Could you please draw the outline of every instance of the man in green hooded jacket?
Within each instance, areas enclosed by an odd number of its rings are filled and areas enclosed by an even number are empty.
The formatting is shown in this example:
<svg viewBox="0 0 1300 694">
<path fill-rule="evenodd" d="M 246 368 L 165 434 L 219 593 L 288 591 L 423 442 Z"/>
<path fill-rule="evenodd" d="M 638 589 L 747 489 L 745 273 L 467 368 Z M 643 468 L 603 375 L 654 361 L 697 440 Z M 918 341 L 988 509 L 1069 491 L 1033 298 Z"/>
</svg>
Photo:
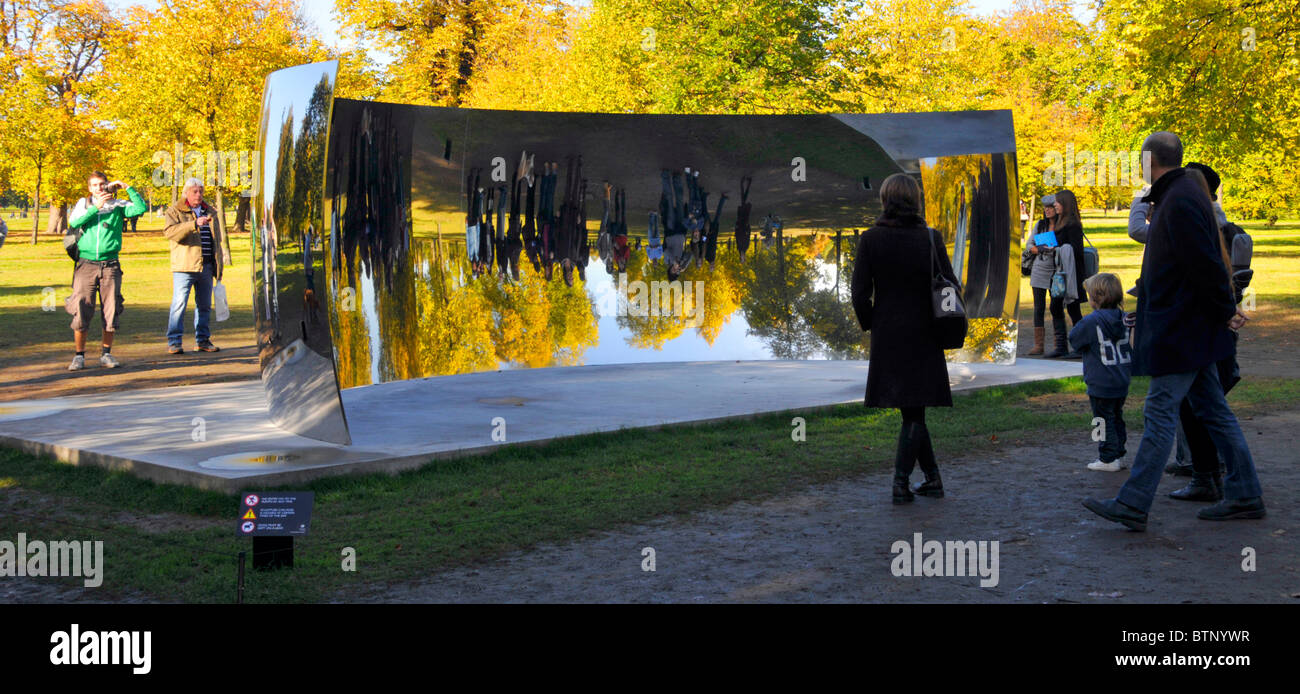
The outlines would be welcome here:
<svg viewBox="0 0 1300 694">
<path fill-rule="evenodd" d="M 111 355 L 111 348 L 124 303 L 121 288 L 122 271 L 118 259 L 125 219 L 146 212 L 147 204 L 139 192 L 119 181 L 110 182 L 104 173 L 96 171 L 88 177 L 89 196 L 78 201 L 69 216 L 70 236 L 77 238 L 74 245 L 69 245 L 68 251 L 76 260 L 73 281 L 73 290 L 66 306 L 72 317 L 76 353 L 68 370 L 83 370 L 86 334 L 94 314 L 96 293 L 98 294 L 103 331 L 101 365 L 107 368 L 115 368 L 121 364 Z M 130 202 L 116 198 L 114 193 L 124 188 L 128 195 Z"/>
</svg>

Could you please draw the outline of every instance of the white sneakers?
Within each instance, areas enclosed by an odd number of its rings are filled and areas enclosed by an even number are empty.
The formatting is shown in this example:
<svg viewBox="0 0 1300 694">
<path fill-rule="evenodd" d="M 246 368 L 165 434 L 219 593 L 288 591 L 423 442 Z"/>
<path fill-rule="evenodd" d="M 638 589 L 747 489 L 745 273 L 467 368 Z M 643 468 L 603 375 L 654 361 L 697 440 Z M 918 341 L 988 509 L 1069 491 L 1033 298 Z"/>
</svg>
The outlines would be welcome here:
<svg viewBox="0 0 1300 694">
<path fill-rule="evenodd" d="M 1104 463 L 1099 459 L 1095 460 L 1087 465 L 1088 470 L 1111 472 L 1116 472 L 1128 467 L 1128 462 L 1121 457 L 1109 463 Z"/>
<path fill-rule="evenodd" d="M 107 368 L 118 368 L 121 363 L 113 357 L 111 353 L 101 354 L 99 362 L 102 367 Z M 84 355 L 77 354 L 73 359 L 68 368 L 69 371 L 77 371 L 85 369 L 85 360 Z"/>
</svg>

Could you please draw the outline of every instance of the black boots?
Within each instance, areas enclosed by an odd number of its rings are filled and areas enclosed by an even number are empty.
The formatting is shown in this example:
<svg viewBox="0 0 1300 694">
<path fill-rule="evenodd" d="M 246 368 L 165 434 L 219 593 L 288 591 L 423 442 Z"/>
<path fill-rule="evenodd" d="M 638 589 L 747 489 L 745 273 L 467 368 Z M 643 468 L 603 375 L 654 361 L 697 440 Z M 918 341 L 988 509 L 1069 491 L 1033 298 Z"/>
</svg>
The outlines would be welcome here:
<svg viewBox="0 0 1300 694">
<path fill-rule="evenodd" d="M 1044 355 L 1043 358 L 1049 359 L 1062 358 L 1067 356 L 1069 349 L 1067 338 L 1067 333 L 1064 321 L 1053 320 L 1052 325 L 1055 342 L 1054 350 Z"/>
<path fill-rule="evenodd" d="M 917 461 L 925 477 L 925 481 L 912 489 L 918 495 L 941 499 L 944 495 L 943 487 L 928 431 L 923 423 L 914 430 L 914 437 L 920 440 L 917 443 Z"/>
<path fill-rule="evenodd" d="M 1212 475 L 1199 473 L 1195 473 L 1191 481 L 1183 488 L 1169 493 L 1169 497 L 1178 500 L 1209 502 L 1215 502 L 1223 499 L 1223 484 L 1221 475 L 1217 474 Z"/>
<path fill-rule="evenodd" d="M 895 471 L 892 492 L 892 500 L 894 504 L 911 503 L 915 497 L 909 487 L 909 478 L 914 466 L 917 452 L 915 438 L 912 434 L 914 427 L 911 423 L 905 422 L 900 430 L 895 462 Z"/>
<path fill-rule="evenodd" d="M 935 498 L 943 498 L 944 492 L 928 431 L 922 423 L 906 422 L 901 429 L 895 463 L 895 471 L 892 494 L 893 503 L 900 504 L 914 501 L 914 493 Z M 918 462 L 925 476 L 925 482 L 909 489 L 909 478 L 913 468 Z"/>
<path fill-rule="evenodd" d="M 1240 499 L 1224 499 L 1212 506 L 1201 509 L 1196 516 L 1200 519 L 1209 520 L 1256 519 L 1264 518 L 1267 512 L 1260 497 Z"/>
<path fill-rule="evenodd" d="M 899 475 L 896 471 L 892 489 L 892 500 L 894 504 L 900 504 L 913 502 L 915 497 L 909 488 L 909 482 L 908 477 Z"/>
<path fill-rule="evenodd" d="M 1082 502 L 1084 506 L 1098 515 L 1110 521 L 1120 523 L 1132 530 L 1141 532 L 1146 530 L 1148 519 L 1148 514 L 1113 499 L 1105 500 L 1099 500 L 1092 498 L 1085 498 Z"/>
</svg>

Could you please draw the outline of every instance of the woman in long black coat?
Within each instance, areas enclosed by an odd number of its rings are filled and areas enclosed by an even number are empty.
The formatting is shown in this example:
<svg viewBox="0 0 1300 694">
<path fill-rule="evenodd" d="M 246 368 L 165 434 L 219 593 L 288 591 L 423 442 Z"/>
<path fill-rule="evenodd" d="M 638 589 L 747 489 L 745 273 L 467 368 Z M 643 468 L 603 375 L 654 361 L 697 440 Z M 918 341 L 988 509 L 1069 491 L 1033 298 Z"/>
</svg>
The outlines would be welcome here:
<svg viewBox="0 0 1300 694">
<path fill-rule="evenodd" d="M 896 173 L 885 180 L 879 193 L 884 211 L 874 226 L 860 237 L 851 284 L 853 305 L 861 327 L 871 333 L 869 367 L 865 401 L 867 407 L 900 408 L 903 419 L 896 456 L 893 489 L 893 503 L 913 502 L 914 493 L 942 498 L 943 488 L 924 416 L 924 407 L 953 406 L 944 352 L 933 333 L 931 285 L 935 264 L 943 275 L 957 283 L 941 235 L 927 226 L 922 215 L 921 187 L 911 176 Z M 925 482 L 909 490 L 909 476 L 918 462 L 925 476 Z M 931 242 L 938 262 L 932 265 Z"/>
</svg>

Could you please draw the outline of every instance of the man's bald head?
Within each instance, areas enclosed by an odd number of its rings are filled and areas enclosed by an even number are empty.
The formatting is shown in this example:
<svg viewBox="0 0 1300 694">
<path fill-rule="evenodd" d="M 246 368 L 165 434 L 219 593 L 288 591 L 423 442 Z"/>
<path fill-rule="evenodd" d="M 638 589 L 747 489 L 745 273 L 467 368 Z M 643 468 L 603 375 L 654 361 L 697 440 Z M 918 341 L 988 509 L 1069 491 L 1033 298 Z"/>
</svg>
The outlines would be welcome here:
<svg viewBox="0 0 1300 694">
<path fill-rule="evenodd" d="M 1151 153 L 1152 164 L 1158 169 L 1172 169 L 1182 166 L 1183 148 L 1180 140 L 1176 134 L 1170 132 L 1160 131 L 1153 133 L 1146 138 L 1142 146 L 1142 151 Z"/>
</svg>

